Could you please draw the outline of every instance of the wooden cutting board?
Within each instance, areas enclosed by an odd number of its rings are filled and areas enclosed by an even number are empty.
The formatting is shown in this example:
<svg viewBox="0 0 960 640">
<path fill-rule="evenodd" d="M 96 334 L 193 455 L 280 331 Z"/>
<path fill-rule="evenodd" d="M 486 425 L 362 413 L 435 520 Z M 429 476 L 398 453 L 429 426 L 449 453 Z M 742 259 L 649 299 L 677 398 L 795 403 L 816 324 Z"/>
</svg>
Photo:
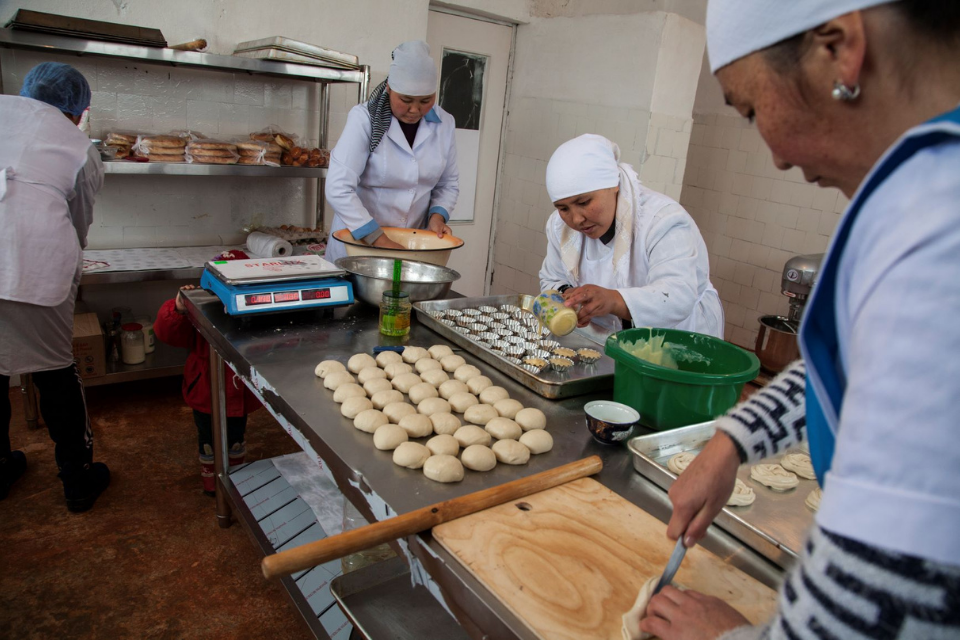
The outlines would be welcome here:
<svg viewBox="0 0 960 640">
<path fill-rule="evenodd" d="M 666 525 L 592 479 L 585 478 L 434 527 L 433 536 L 471 571 L 498 599 L 544 640 L 569 639 L 621 640 L 621 616 L 632 606 L 640 588 L 649 578 L 661 575 L 675 544 L 665 537 Z M 774 615 L 776 592 L 699 547 L 689 549 L 673 584 L 722 598 L 755 624 Z"/>
</svg>

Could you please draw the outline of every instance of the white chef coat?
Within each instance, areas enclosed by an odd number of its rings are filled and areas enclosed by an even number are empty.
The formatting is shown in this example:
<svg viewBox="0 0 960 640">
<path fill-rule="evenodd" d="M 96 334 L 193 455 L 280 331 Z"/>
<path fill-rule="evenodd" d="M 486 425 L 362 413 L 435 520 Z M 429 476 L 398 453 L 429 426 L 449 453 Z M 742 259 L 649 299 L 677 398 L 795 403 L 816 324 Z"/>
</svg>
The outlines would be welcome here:
<svg viewBox="0 0 960 640">
<path fill-rule="evenodd" d="M 702 333 L 722 338 L 724 325 L 723 313 L 718 294 L 710 282 L 707 250 L 695 222 L 681 206 L 669 197 L 646 188 L 634 180 L 635 198 L 633 232 L 629 273 L 615 272 L 613 263 L 614 241 L 605 246 L 599 239 L 583 238 L 578 278 L 568 270 L 561 258 L 561 235 L 566 225 L 556 210 L 549 218 L 546 227 L 548 249 L 539 275 L 542 290 L 557 289 L 563 285 L 579 286 L 590 284 L 618 291 L 623 298 L 631 314 L 634 326 L 672 328 Z M 621 320 L 612 315 L 592 319 L 593 329 L 604 336 L 622 329 Z"/>
<path fill-rule="evenodd" d="M 333 233 L 344 228 L 348 228 L 354 238 L 363 239 L 377 232 L 381 226 L 423 228 L 428 220 L 428 214 L 440 213 L 447 221 L 456 204 L 459 191 L 459 174 L 456 161 L 455 122 L 452 115 L 435 105 L 420 121 L 412 150 L 395 116 L 391 120 L 391 125 L 373 153 L 369 152 L 371 125 L 366 103 L 351 108 L 344 131 L 332 153 L 326 181 L 326 197 L 335 212 L 326 254 L 328 260 L 333 261 L 346 255 L 344 245 L 331 237 Z"/>
<path fill-rule="evenodd" d="M 82 270 L 82 251 L 92 219 L 94 197 L 102 185 L 104 172 L 98 153 L 85 135 L 56 108 L 36 100 L 0 94 L 0 223 L 0 327 L 0 376 L 64 368 L 72 362 L 72 335 L 74 304 Z"/>
</svg>

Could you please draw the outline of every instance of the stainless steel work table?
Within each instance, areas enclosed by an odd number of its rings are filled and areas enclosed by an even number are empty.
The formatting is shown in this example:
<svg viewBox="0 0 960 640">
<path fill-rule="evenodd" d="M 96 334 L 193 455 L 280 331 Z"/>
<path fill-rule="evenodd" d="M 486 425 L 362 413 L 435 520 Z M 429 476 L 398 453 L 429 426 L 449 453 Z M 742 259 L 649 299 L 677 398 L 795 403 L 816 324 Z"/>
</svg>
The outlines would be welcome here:
<svg viewBox="0 0 960 640">
<path fill-rule="evenodd" d="M 332 358 L 343 360 L 358 352 L 370 353 L 375 345 L 405 344 L 423 346 L 449 343 L 414 320 L 410 335 L 400 340 L 379 335 L 377 309 L 357 305 L 332 311 L 240 318 L 225 315 L 221 301 L 200 289 L 186 294 L 188 316 L 211 345 L 213 397 L 221 400 L 212 407 L 215 426 L 223 407 L 223 382 L 218 375 L 221 359 L 254 388 L 271 412 L 305 449 L 317 452 L 319 467 L 330 474 L 345 495 L 371 522 L 489 487 L 595 454 L 601 457 L 605 465 L 597 480 L 664 522 L 671 512 L 666 493 L 634 472 L 628 449 L 595 444 L 584 426 L 582 404 L 606 393 L 548 402 L 474 357 L 466 359 L 526 406 L 539 408 L 546 414 L 555 445 L 550 453 L 532 457 L 529 464 L 520 467 L 499 465 L 489 473 L 468 473 L 461 483 L 437 484 L 418 473 L 393 465 L 391 453 L 375 450 L 369 434 L 358 431 L 339 412 L 339 408 L 313 371 L 318 362 Z M 404 541 L 408 560 L 414 558 L 412 570 L 473 638 L 533 638 L 532 633 L 427 532 Z M 724 532 L 713 526 L 703 546 L 766 584 L 777 587 L 783 572 Z M 257 528 L 245 520 L 244 505 L 223 469 L 225 442 L 215 427 L 218 482 L 218 519 L 222 527 L 229 526 L 231 505 L 265 554 L 274 552 Z M 304 612 L 293 584 L 288 577 L 283 581 L 295 604 Z"/>
</svg>

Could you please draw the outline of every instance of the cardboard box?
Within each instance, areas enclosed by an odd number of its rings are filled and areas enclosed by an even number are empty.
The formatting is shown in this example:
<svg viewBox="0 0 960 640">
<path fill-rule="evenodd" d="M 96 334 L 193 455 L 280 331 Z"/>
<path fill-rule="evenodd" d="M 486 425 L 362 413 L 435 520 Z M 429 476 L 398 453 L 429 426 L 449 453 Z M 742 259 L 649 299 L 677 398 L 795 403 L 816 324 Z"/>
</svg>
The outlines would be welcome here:
<svg viewBox="0 0 960 640">
<path fill-rule="evenodd" d="M 83 378 L 92 378 L 105 375 L 106 370 L 105 342 L 101 326 L 95 313 L 84 313 L 74 315 L 73 338 L 73 355 Z"/>
</svg>

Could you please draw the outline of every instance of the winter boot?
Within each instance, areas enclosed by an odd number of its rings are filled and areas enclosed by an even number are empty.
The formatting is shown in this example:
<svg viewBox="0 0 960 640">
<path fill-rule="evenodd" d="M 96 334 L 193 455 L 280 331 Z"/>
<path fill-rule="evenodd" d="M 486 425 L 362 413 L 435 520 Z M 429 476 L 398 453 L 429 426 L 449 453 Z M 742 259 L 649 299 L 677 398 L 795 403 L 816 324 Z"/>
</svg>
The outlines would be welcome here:
<svg viewBox="0 0 960 640">
<path fill-rule="evenodd" d="M 6 498 L 13 483 L 23 475 L 26 469 L 26 458 L 24 453 L 19 450 L 13 450 L 5 457 L 0 459 L 0 501 Z"/>
<path fill-rule="evenodd" d="M 110 482 L 110 473 L 108 467 L 103 463 L 98 462 L 83 465 L 81 469 L 69 472 L 62 470 L 59 475 L 63 483 L 66 502 L 68 510 L 75 513 L 79 513 L 89 510 L 94 504 L 99 495 L 106 489 Z"/>
<path fill-rule="evenodd" d="M 201 465 L 201 477 L 203 489 L 205 495 L 214 496 L 216 487 L 215 484 L 216 479 L 215 474 L 215 464 L 213 450 L 210 445 L 205 444 L 203 447 L 203 453 L 198 457 Z"/>
<path fill-rule="evenodd" d="M 229 468 L 243 464 L 245 460 L 245 455 L 246 451 L 244 442 L 232 444 L 228 453 L 229 461 Z"/>
</svg>

